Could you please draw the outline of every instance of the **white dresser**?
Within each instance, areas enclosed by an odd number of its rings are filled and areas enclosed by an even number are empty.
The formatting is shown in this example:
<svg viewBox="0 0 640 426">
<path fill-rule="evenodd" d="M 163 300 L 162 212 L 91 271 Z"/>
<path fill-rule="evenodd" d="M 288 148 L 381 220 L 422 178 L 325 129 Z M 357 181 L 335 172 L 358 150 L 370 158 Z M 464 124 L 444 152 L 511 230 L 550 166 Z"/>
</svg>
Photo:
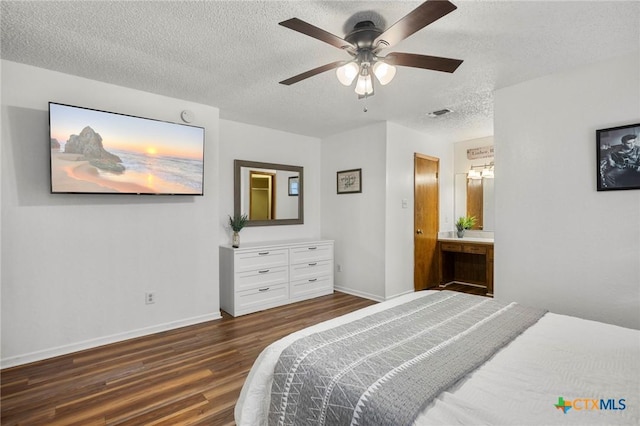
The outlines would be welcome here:
<svg viewBox="0 0 640 426">
<path fill-rule="evenodd" d="M 238 316 L 294 302 L 333 293 L 333 240 L 296 240 L 279 242 L 245 244 L 235 249 L 228 245 L 220 246 L 220 305 L 222 309 L 233 316 Z"/>
</svg>

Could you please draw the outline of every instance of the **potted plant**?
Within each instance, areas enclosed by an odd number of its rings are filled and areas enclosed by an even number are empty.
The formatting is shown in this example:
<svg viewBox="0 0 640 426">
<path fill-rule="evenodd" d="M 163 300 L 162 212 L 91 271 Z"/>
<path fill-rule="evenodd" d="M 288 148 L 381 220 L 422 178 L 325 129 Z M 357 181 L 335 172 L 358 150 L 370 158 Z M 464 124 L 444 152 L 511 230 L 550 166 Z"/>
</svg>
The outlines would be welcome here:
<svg viewBox="0 0 640 426">
<path fill-rule="evenodd" d="M 248 220 L 248 216 L 245 214 L 241 215 L 236 213 L 233 217 L 229 215 L 229 224 L 232 230 L 233 230 L 232 245 L 233 248 L 239 248 L 240 240 L 239 233 L 243 228 L 246 224 Z"/>
<path fill-rule="evenodd" d="M 455 224 L 457 231 L 457 236 L 461 239 L 464 235 L 464 231 L 467 229 L 471 229 L 476 224 L 477 220 L 475 216 L 465 216 L 463 217 L 459 217 Z"/>
</svg>

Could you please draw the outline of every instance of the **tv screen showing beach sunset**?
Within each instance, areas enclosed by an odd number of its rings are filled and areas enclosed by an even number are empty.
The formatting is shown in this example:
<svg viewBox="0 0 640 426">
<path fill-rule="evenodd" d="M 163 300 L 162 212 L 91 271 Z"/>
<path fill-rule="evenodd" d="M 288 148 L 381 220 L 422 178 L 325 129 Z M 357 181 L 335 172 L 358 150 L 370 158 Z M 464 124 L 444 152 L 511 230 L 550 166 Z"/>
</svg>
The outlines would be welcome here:
<svg viewBox="0 0 640 426">
<path fill-rule="evenodd" d="M 49 111 L 51 146 L 51 193 L 177 194 L 203 195 L 204 147 L 204 128 L 54 103 L 49 103 Z"/>
</svg>

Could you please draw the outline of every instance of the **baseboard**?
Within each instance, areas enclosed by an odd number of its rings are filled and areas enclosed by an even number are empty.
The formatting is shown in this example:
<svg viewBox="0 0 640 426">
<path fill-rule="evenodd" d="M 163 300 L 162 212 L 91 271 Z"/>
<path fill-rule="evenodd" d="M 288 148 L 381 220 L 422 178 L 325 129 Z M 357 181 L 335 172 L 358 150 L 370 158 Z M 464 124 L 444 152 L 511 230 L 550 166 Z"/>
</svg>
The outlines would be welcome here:
<svg viewBox="0 0 640 426">
<path fill-rule="evenodd" d="M 384 298 L 379 297 L 379 296 L 368 293 L 339 286 L 334 286 L 334 290 L 344 293 L 364 298 L 376 301 L 376 302 L 380 302 L 384 301 Z"/>
<path fill-rule="evenodd" d="M 112 335 L 71 344 L 15 356 L 1 359 L 0 362 L 0 368 L 4 369 L 42 360 L 72 353 L 126 340 L 153 334 L 222 318 L 220 312 L 200 316 L 129 331 Z"/>
<path fill-rule="evenodd" d="M 389 300 L 402 296 L 406 294 L 413 293 L 416 291 L 412 289 L 410 290 L 396 294 L 392 296 L 387 297 L 385 300 Z"/>
</svg>

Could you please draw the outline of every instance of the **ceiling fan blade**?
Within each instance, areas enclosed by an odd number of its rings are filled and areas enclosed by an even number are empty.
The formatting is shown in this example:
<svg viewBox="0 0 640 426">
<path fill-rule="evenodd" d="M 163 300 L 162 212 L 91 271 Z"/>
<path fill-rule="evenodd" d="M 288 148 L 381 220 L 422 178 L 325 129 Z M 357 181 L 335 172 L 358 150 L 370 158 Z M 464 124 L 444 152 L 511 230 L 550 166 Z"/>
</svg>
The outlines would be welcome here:
<svg viewBox="0 0 640 426">
<path fill-rule="evenodd" d="M 345 61 L 337 61 L 332 63 L 321 66 L 305 72 L 280 82 L 280 84 L 289 85 L 296 83 L 300 81 L 316 75 L 329 70 L 337 68 L 342 65 L 346 63 Z"/>
<path fill-rule="evenodd" d="M 463 60 L 431 56 L 398 52 L 393 52 L 384 57 L 383 61 L 389 64 L 394 65 L 420 68 L 452 73 L 463 63 Z"/>
<path fill-rule="evenodd" d="M 278 23 L 285 27 L 301 33 L 319 40 L 341 49 L 354 49 L 355 51 L 356 46 L 337 36 L 297 18 L 291 18 L 291 19 Z"/>
<path fill-rule="evenodd" d="M 375 39 L 374 46 L 379 43 L 383 43 L 382 48 L 393 46 L 433 22 L 453 11 L 458 8 L 453 4 L 446 0 L 428 0 L 390 27 Z"/>
</svg>

